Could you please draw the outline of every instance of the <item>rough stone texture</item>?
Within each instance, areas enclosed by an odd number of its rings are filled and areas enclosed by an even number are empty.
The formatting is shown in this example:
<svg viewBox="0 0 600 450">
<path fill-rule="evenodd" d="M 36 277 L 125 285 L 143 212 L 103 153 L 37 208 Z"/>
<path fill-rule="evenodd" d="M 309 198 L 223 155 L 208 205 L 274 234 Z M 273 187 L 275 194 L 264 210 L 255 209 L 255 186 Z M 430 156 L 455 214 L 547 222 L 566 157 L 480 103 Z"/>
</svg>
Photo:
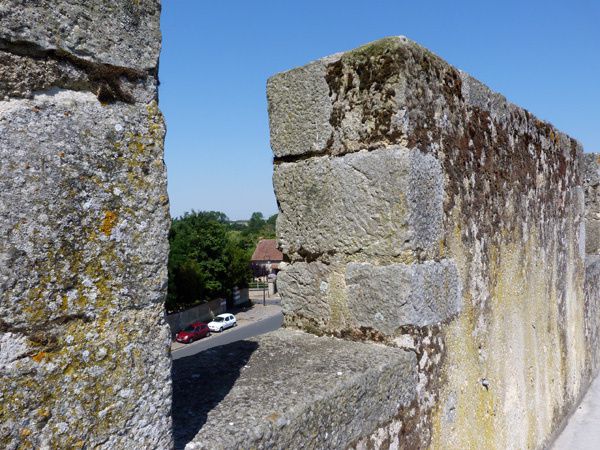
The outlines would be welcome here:
<svg viewBox="0 0 600 450">
<path fill-rule="evenodd" d="M 271 145 L 273 149 L 279 149 L 277 156 L 297 155 L 312 151 L 317 152 L 324 148 L 331 131 L 329 120 L 332 110 L 331 103 L 327 97 L 330 89 L 325 80 L 326 69 L 329 57 L 308 65 L 299 69 L 279 74 L 277 79 L 268 80 L 267 94 L 269 99 L 269 110 L 271 137 Z M 304 145 L 309 142 L 314 144 L 308 148 Z"/>
<path fill-rule="evenodd" d="M 332 273 L 331 265 L 318 261 L 314 262 L 297 262 L 284 268 L 278 275 L 277 282 L 278 290 L 286 292 L 287 300 L 282 305 L 284 317 L 302 317 L 313 322 L 321 324 L 328 322 L 332 316 L 332 306 L 335 312 L 335 303 L 329 300 L 327 294 L 331 281 L 330 277 Z M 310 331 L 316 332 L 317 328 Z"/>
<path fill-rule="evenodd" d="M 355 343 L 327 337 L 317 337 L 297 331 L 280 330 L 267 335 L 217 348 L 174 362 L 174 406 L 175 422 L 181 426 L 175 430 L 176 448 L 197 449 L 276 448 L 344 449 L 360 436 L 375 430 L 380 420 L 393 420 L 399 409 L 410 404 L 416 394 L 417 379 L 415 354 L 374 344 Z M 400 424 L 397 434 L 402 435 L 404 429 Z"/>
<path fill-rule="evenodd" d="M 371 328 L 386 334 L 395 334 L 397 329 L 406 325 L 425 326 L 443 322 L 457 314 L 461 310 L 460 282 L 455 264 L 447 259 L 439 262 L 429 261 L 419 264 L 395 264 L 377 267 L 367 263 L 352 263 L 347 266 L 346 283 L 348 291 L 348 309 L 360 326 Z"/>
<path fill-rule="evenodd" d="M 440 166 L 435 159 L 416 150 L 410 151 L 403 148 L 392 148 L 352 154 L 341 157 L 313 158 L 296 163 L 283 163 L 276 166 L 274 174 L 274 187 L 278 196 L 281 213 L 277 226 L 282 249 L 292 260 L 304 257 L 314 258 L 323 254 L 343 253 L 349 255 L 358 254 L 395 257 L 405 254 L 420 253 L 434 253 L 438 251 L 443 215 L 443 179 Z"/>
<path fill-rule="evenodd" d="M 354 448 L 389 447 L 393 441 L 410 447 L 459 448 L 542 448 L 578 402 L 589 383 L 599 351 L 595 344 L 596 328 L 595 270 L 589 263 L 586 276 L 586 232 L 588 253 L 595 248 L 593 224 L 585 230 L 596 204 L 589 196 L 595 185 L 585 180 L 581 145 L 406 38 L 388 38 L 270 78 L 268 85 L 275 169 L 274 182 L 279 205 L 278 232 L 283 252 L 290 262 L 279 278 L 286 325 L 317 334 L 331 334 L 349 339 L 373 340 L 414 350 L 418 356 L 419 387 L 413 415 L 402 412 L 397 419 L 419 431 L 417 440 L 395 441 L 396 421 L 381 421 L 377 431 L 356 441 Z M 419 267 L 435 266 L 443 261 L 455 268 L 462 299 L 454 302 L 456 289 L 439 286 L 440 272 L 423 272 L 422 284 L 439 287 L 430 304 L 405 280 L 409 264 L 413 274 L 421 273 Z M 370 267 L 371 274 L 351 283 L 351 267 Z M 375 319 L 376 308 L 384 308 L 388 322 Z M 421 169 L 406 155 L 419 155 L 419 161 L 428 161 Z M 410 223 L 411 210 L 420 212 L 422 220 Z M 407 325 L 403 309 L 415 314 Z M 410 182 L 410 172 L 422 174 Z M 404 286 L 408 293 L 392 295 Z M 434 305 L 433 311 L 421 306 Z"/>
<path fill-rule="evenodd" d="M 23 49 L 14 49 L 22 54 L 16 54 L 0 50 L 0 99 L 19 98 L 32 98 L 35 93 L 52 91 L 54 89 L 66 89 L 92 92 L 104 103 L 120 100 L 130 103 L 137 102 L 148 103 L 156 98 L 156 87 L 157 81 L 154 76 L 143 76 L 125 69 L 101 65 L 95 65 L 71 59 L 64 56 L 58 57 L 54 55 L 29 56 Z"/>
<path fill-rule="evenodd" d="M 586 230 L 586 253 L 591 254 L 600 255 L 600 155 L 595 153 L 586 153 L 582 159 L 583 171 L 585 182 Z"/>
<path fill-rule="evenodd" d="M 155 71 L 160 49 L 161 37 L 159 23 L 161 4 L 160 0 L 121 0 L 117 1 L 63 0 L 4 0 L 0 5 L 0 47 L 11 47 L 25 43 L 31 50 L 52 51 L 58 50 L 72 56 L 96 63 L 108 64 L 143 71 Z"/>
<path fill-rule="evenodd" d="M 600 221 L 600 156 L 596 153 L 587 153 L 582 159 L 582 168 L 584 181 L 585 195 L 585 245 L 586 255 L 585 302 L 585 331 L 588 360 L 587 367 L 590 379 L 597 376 L 600 370 L 600 352 L 596 349 L 600 349 Z"/>
<path fill-rule="evenodd" d="M 446 321 L 460 311 L 462 302 L 460 281 L 455 264 L 447 259 L 414 264 L 394 264 L 378 266 L 367 263 L 325 264 L 319 261 L 309 263 L 299 262 L 287 267 L 278 275 L 279 290 L 286 293 L 286 300 L 283 305 L 283 311 L 289 323 L 299 325 L 311 332 L 319 334 L 325 331 L 338 335 L 349 330 L 360 329 L 364 332 L 381 333 L 391 336 L 401 334 L 406 326 L 420 327 Z"/>
<path fill-rule="evenodd" d="M 171 399 L 169 333 L 164 317 L 169 218 L 163 155 L 164 123 L 156 102 L 156 64 L 160 46 L 158 2 L 44 2 L 4 1 L 0 7 L 0 99 L 0 176 L 3 188 L 0 194 L 0 438 L 1 448 L 167 448 L 172 444 L 170 409 Z M 119 69 L 106 64 L 124 65 Z"/>
<path fill-rule="evenodd" d="M 600 348 L 600 294 L 599 290 L 600 282 L 600 259 L 597 255 L 594 257 L 588 257 L 586 265 L 585 294 L 585 335 L 586 339 L 587 353 L 589 360 L 586 365 L 588 370 L 590 380 L 597 376 L 600 370 L 600 353 L 597 348 Z"/>
</svg>

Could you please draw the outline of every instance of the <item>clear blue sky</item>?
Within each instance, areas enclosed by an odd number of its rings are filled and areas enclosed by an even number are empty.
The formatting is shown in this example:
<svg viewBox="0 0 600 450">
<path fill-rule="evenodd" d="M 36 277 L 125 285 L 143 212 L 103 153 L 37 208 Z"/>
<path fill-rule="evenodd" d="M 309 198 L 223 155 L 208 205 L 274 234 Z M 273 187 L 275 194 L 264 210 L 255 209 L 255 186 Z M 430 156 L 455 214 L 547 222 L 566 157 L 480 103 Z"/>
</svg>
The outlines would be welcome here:
<svg viewBox="0 0 600 450">
<path fill-rule="evenodd" d="M 415 1 L 345 0 L 247 1 L 163 0 L 162 28 L 163 44 L 160 65 L 160 104 L 167 121 L 166 158 L 172 214 L 178 216 L 191 209 L 224 211 L 231 219 L 248 218 L 253 211 L 261 211 L 267 216 L 277 211 L 272 188 L 272 160 L 269 139 L 265 84 L 269 76 L 336 52 L 350 49 L 385 36 L 404 35 L 422 44 L 455 66 L 468 72 L 511 100 L 581 141 L 587 151 L 600 151 L 600 3 L 596 0 L 548 1 Z"/>
</svg>

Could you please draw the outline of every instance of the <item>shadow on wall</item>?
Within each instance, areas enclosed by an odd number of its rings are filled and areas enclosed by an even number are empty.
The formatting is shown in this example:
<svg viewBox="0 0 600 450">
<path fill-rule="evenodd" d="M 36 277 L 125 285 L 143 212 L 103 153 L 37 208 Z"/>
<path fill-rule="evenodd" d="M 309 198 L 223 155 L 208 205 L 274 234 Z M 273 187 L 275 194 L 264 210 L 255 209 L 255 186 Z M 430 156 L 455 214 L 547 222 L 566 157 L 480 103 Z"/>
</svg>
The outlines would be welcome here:
<svg viewBox="0 0 600 450">
<path fill-rule="evenodd" d="M 173 393 L 172 412 L 174 441 L 176 450 L 183 449 L 187 443 L 191 441 L 206 422 L 208 413 L 220 403 L 229 392 L 238 378 L 241 370 L 248 362 L 252 354 L 258 347 L 257 342 L 241 341 L 234 344 L 213 348 L 189 357 L 174 360 L 172 370 Z"/>
</svg>

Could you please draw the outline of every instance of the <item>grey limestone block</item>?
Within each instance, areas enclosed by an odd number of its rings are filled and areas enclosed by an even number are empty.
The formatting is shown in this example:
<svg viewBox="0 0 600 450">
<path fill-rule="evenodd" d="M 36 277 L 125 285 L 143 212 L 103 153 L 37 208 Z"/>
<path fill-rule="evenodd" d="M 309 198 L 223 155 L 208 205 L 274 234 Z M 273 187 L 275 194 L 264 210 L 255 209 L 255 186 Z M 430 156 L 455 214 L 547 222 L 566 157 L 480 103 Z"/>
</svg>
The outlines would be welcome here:
<svg viewBox="0 0 600 450">
<path fill-rule="evenodd" d="M 3 186 L 0 196 L 0 338 L 0 394 L 3 406 L 3 422 L 0 428 L 0 446 L 7 449 L 26 444 L 42 448 L 68 448 L 80 445 L 103 448 L 167 448 L 171 443 L 169 331 L 164 319 L 169 220 L 163 152 L 164 124 L 156 103 L 102 105 L 91 92 L 59 91 L 51 95 L 36 95 L 32 100 L 14 100 L 0 103 L 0 176 Z"/>
<path fill-rule="evenodd" d="M 383 266 L 377 266 L 367 263 L 352 263 L 347 266 L 346 277 L 348 307 L 351 317 L 361 326 L 377 330 L 388 335 L 394 334 L 400 327 L 410 325 L 419 327 L 444 322 L 460 313 L 462 302 L 461 284 L 456 265 L 451 260 L 442 260 L 411 264 L 395 264 Z"/>
<path fill-rule="evenodd" d="M 119 0 L 115 1 L 63 0 L 4 0 L 0 5 L 0 48 L 24 47 L 31 53 L 58 51 L 93 63 L 106 64 L 141 71 L 152 71 L 156 69 L 161 45 L 161 37 L 159 23 L 161 7 L 161 0 Z"/>
<path fill-rule="evenodd" d="M 328 286 L 327 280 L 332 272 L 331 265 L 317 261 L 312 263 L 300 262 L 289 265 L 278 273 L 277 283 L 278 289 L 282 296 L 282 310 L 284 315 L 289 316 L 297 314 L 313 320 L 317 323 L 328 320 L 331 315 L 331 307 L 326 297 Z"/>
<path fill-rule="evenodd" d="M 588 372 L 589 380 L 593 380 L 598 375 L 600 368 L 600 353 L 597 351 L 600 346 L 600 294 L 598 287 L 600 284 L 600 257 L 596 255 L 586 257 L 586 269 L 584 287 L 584 313 L 586 349 L 588 364 Z"/>
<path fill-rule="evenodd" d="M 66 314 L 94 314 L 105 307 L 115 311 L 162 302 L 166 280 L 167 235 L 169 226 L 165 171 L 162 155 L 164 132 L 163 118 L 155 105 L 103 105 L 91 94 L 63 90 L 53 95 L 38 96 L 33 100 L 16 100 L 0 105 L 0 176 L 4 182 L 0 195 L 1 227 L 4 238 L 0 245 L 0 280 L 6 302 L 0 303 L 0 317 L 14 326 L 25 326 L 34 319 L 50 322 Z"/>
<path fill-rule="evenodd" d="M 209 350 L 192 358 L 179 359 L 174 362 L 174 404 L 175 422 L 181 425 L 175 430 L 176 448 L 199 449 L 276 448 L 343 449 L 355 440 L 370 433 L 399 414 L 415 397 L 418 380 L 414 353 L 375 344 L 351 342 L 289 330 L 279 330 L 256 338 Z"/>
<path fill-rule="evenodd" d="M 581 157 L 582 165 L 583 182 L 585 193 L 585 241 L 586 253 L 590 255 L 600 255 L 600 155 L 596 153 L 586 153 Z"/>
<path fill-rule="evenodd" d="M 330 56 L 296 69 L 273 76 L 267 85 L 271 130 L 271 145 L 276 158 L 287 158 L 319 153 L 338 154 L 395 144 L 404 145 L 414 140 L 409 138 L 425 115 L 425 109 L 434 108 L 441 124 L 444 119 L 446 96 L 460 96 L 460 78 L 458 72 L 432 53 L 405 37 L 399 36 L 385 38 L 350 51 Z"/>
<path fill-rule="evenodd" d="M 443 323 L 453 319 L 462 309 L 462 293 L 461 282 L 456 265 L 451 259 L 408 264 L 397 263 L 381 265 L 367 263 L 344 263 L 339 261 L 326 264 L 320 261 L 294 263 L 284 268 L 278 275 L 278 284 L 285 321 L 288 326 L 301 328 L 317 334 L 326 333 L 345 333 L 351 330 L 361 330 L 381 336 L 393 337 L 400 334 L 408 327 L 421 327 Z"/>
<path fill-rule="evenodd" d="M 397 256 L 405 252 L 435 253 L 442 232 L 443 204 L 443 179 L 441 167 L 434 157 L 400 147 L 395 147 L 365 152 L 360 152 L 339 157 L 320 157 L 294 163 L 282 163 L 275 166 L 274 185 L 280 208 L 277 224 L 277 231 L 282 250 L 293 259 L 300 257 L 317 257 L 323 254 L 332 253 Z"/>
<path fill-rule="evenodd" d="M 600 218 L 597 156 L 583 156 L 581 144 L 413 42 L 403 37 L 390 37 L 270 78 L 268 95 L 275 168 L 274 182 L 281 212 L 277 224 L 281 246 L 291 265 L 281 274 L 285 324 L 319 334 L 331 334 L 349 339 L 365 339 L 417 349 L 429 348 L 422 358 L 423 384 L 419 426 L 433 447 L 447 443 L 454 448 L 544 446 L 556 425 L 571 411 L 589 376 L 597 370 L 597 268 L 583 262 L 600 251 Z M 497 415 L 473 416 L 467 405 L 476 404 L 483 394 L 499 399 Z M 490 433 L 470 434 L 468 427 L 481 419 L 479 428 L 489 427 Z M 447 342 L 429 347 L 429 333 L 438 333 Z M 440 422 L 440 413 L 452 409 L 453 423 Z M 536 413 L 549 404 L 557 405 L 545 417 Z M 543 371 L 529 374 L 532 357 Z M 385 446 L 383 437 L 364 444 Z M 539 351 L 541 342 L 549 342 L 548 353 Z M 463 408 L 453 399 L 459 391 Z M 520 349 L 507 357 L 505 348 Z M 549 378 L 558 389 L 547 390 Z M 426 369 L 428 359 L 437 369 Z M 428 424 L 427 408 L 434 412 Z M 492 384 L 479 384 L 483 377 Z"/>
<path fill-rule="evenodd" d="M 156 72 L 160 47 L 160 1 L 38 1 L 6 0 L 0 4 L 0 237 L 0 448 L 172 448 L 170 333 L 163 316 L 167 282 L 168 233 L 170 222 L 163 155 L 164 121 L 156 101 Z"/>
<path fill-rule="evenodd" d="M 526 125 L 518 134 L 537 133 L 553 127 L 534 118 L 527 111 L 512 104 L 479 81 L 452 66 L 432 52 L 403 36 L 393 36 L 378 40 L 352 50 L 333 55 L 292 70 L 272 76 L 267 85 L 271 131 L 271 145 L 276 159 L 291 161 L 300 157 L 321 154 L 341 154 L 391 145 L 401 145 L 429 152 L 453 152 L 452 148 L 440 149 L 445 146 L 468 146 L 469 140 L 477 142 L 469 132 L 469 123 L 472 131 L 490 118 L 503 127 L 516 128 Z M 566 147 L 570 146 L 570 138 L 554 129 L 551 138 L 545 133 L 543 138 L 555 142 L 561 139 Z"/>
<path fill-rule="evenodd" d="M 271 144 L 273 148 L 282 149 L 277 155 L 299 155 L 309 152 L 320 152 L 326 145 L 332 131 L 329 121 L 332 111 L 332 107 L 329 97 L 330 89 L 326 82 L 327 64 L 335 60 L 335 56 L 325 58 L 297 69 L 279 74 L 269 79 L 267 85 L 267 90 L 271 136 Z"/>
</svg>

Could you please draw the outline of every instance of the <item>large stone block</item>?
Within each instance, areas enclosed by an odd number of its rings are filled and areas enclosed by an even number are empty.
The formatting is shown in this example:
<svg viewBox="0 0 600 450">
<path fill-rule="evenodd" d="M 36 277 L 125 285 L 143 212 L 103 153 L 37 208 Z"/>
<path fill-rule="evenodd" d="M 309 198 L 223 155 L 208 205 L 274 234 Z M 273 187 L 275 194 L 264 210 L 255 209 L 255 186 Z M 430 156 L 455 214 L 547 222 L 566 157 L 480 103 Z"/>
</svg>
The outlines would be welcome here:
<svg viewBox="0 0 600 450">
<path fill-rule="evenodd" d="M 316 333 L 348 333 L 354 330 L 391 337 L 402 334 L 407 327 L 421 327 L 447 322 L 460 312 L 462 305 L 461 281 L 455 264 L 449 260 L 409 264 L 374 265 L 369 263 L 348 263 L 296 262 L 279 273 L 278 284 L 286 323 Z"/>
<path fill-rule="evenodd" d="M 600 155 L 596 153 L 586 153 L 582 158 L 582 173 L 584 181 L 585 199 L 585 241 L 586 253 L 592 255 L 600 255 Z"/>
<path fill-rule="evenodd" d="M 404 37 L 391 37 L 377 41 L 354 50 L 334 55 L 312 63 L 304 67 L 273 76 L 268 83 L 269 110 L 271 117 L 271 143 L 276 159 L 305 154 L 331 153 L 337 154 L 394 144 L 404 145 L 415 140 L 410 135 L 419 134 L 426 108 L 433 108 L 440 123 L 448 122 L 447 99 L 461 96 L 461 80 L 458 72 L 432 53 Z M 432 129 L 423 131 L 426 135 L 437 131 Z"/>
<path fill-rule="evenodd" d="M 287 156 L 300 155 L 309 152 L 321 152 L 325 147 L 333 129 L 329 122 L 332 111 L 332 106 L 329 97 L 330 90 L 325 78 L 327 74 L 327 63 L 337 60 L 335 56 L 317 61 L 302 68 L 279 74 L 268 80 L 267 90 L 271 136 L 271 147 L 276 150 L 276 156 Z"/>
<path fill-rule="evenodd" d="M 287 266 L 278 273 L 277 283 L 278 289 L 282 297 L 282 310 L 284 315 L 289 317 L 298 316 L 312 320 L 316 324 L 330 321 L 332 306 L 327 296 L 330 279 L 333 272 L 331 265 L 317 261 L 309 263 L 305 262 L 298 262 Z"/>
<path fill-rule="evenodd" d="M 389 335 L 403 326 L 411 325 L 420 327 L 443 322 L 457 315 L 461 308 L 462 302 L 460 281 L 455 264 L 447 259 L 439 262 L 429 261 L 419 264 L 396 264 L 385 266 L 376 266 L 366 263 L 354 263 L 347 265 L 346 282 L 348 293 L 348 308 L 352 317 L 360 326 L 374 329 Z"/>
<path fill-rule="evenodd" d="M 209 350 L 195 356 L 174 361 L 174 412 L 176 448 L 199 449 L 266 448 L 345 449 L 354 441 L 373 432 L 380 424 L 390 421 L 415 399 L 417 392 L 416 358 L 413 353 L 377 345 L 351 342 L 286 330 L 281 330 L 256 338 Z"/>
<path fill-rule="evenodd" d="M 163 120 L 156 105 L 135 105 L 117 104 L 104 107 L 92 94 L 64 91 L 52 95 L 42 95 L 33 100 L 16 100 L 0 105 L 0 152 L 2 159 L 0 176 L 4 181 L 0 205 L 4 238 L 1 247 L 3 297 L 9 300 L 0 305 L 3 321 L 19 327 L 32 321 L 46 323 L 68 314 L 95 314 L 104 309 L 116 311 L 162 302 L 166 277 L 167 236 L 169 224 L 164 167 L 162 159 Z"/>
<path fill-rule="evenodd" d="M 170 441 L 169 333 L 163 318 L 169 221 L 162 147 L 165 126 L 156 104 L 125 104 L 103 105 L 90 93 L 62 91 L 52 95 L 40 95 L 31 100 L 15 100 L 0 104 L 0 176 L 4 187 L 0 195 L 0 234 L 0 284 L 2 291 L 0 306 L 0 352 L 5 360 L 0 375 L 0 393 L 3 405 L 2 447 L 11 448 L 17 444 L 63 448 L 81 443 L 109 448 L 132 446 L 166 447 Z M 17 343 L 20 350 L 11 356 L 11 346 Z"/>
<path fill-rule="evenodd" d="M 172 446 L 171 422 L 170 339 L 162 305 L 166 294 L 169 216 L 163 155 L 164 123 L 156 102 L 156 68 L 160 46 L 159 1 L 8 1 L 0 4 L 0 182 L 0 336 L 0 448 L 168 448 Z"/>
<path fill-rule="evenodd" d="M 436 251 L 442 231 L 443 181 L 440 165 L 433 157 L 425 155 L 416 150 L 394 147 L 336 157 L 313 158 L 295 163 L 281 163 L 275 167 L 274 184 L 280 207 L 280 213 L 277 224 L 278 235 L 283 252 L 293 257 L 317 257 L 326 253 L 361 254 L 375 256 L 398 256 L 404 253 L 431 253 Z"/>
<path fill-rule="evenodd" d="M 129 68 L 133 70 L 146 71 L 155 71 L 161 45 L 161 37 L 159 23 L 161 7 L 160 0 L 121 0 L 117 1 L 61 0 L 56 1 L 5 0 L 0 5 L 0 48 L 11 49 L 19 48 L 31 54 L 56 50 L 60 56 L 65 54 L 91 62 Z"/>
<path fill-rule="evenodd" d="M 584 290 L 584 305 L 585 327 L 586 348 L 588 360 L 589 379 L 591 380 L 598 375 L 600 368 L 600 353 L 597 348 L 600 348 L 600 291 L 598 287 L 600 286 L 600 257 L 595 255 L 588 258 L 586 262 L 586 269 Z"/>
</svg>

